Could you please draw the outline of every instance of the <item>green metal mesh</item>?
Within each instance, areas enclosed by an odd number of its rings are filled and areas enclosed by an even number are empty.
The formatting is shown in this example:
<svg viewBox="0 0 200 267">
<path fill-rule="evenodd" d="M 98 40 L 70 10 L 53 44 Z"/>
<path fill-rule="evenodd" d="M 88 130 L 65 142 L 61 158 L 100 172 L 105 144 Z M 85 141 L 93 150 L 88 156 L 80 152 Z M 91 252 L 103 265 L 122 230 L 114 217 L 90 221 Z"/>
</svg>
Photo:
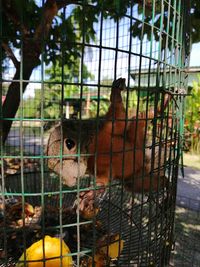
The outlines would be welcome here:
<svg viewBox="0 0 200 267">
<path fill-rule="evenodd" d="M 34 16 L 27 19 L 28 5 L 19 1 L 17 12 L 20 26 L 18 36 L 10 36 L 10 32 L 2 31 L 4 19 L 10 11 L 5 1 L 1 1 L 0 41 L 3 45 L 10 38 L 18 43 L 13 49 L 19 65 L 13 64 L 11 55 L 2 48 L 0 53 L 1 63 L 1 88 L 0 92 L 1 136 L 0 257 L 0 266 L 14 266 L 26 249 L 47 235 L 63 239 L 70 249 L 74 266 L 169 266 L 171 249 L 174 243 L 173 234 L 177 179 L 183 141 L 183 106 L 187 82 L 185 70 L 187 64 L 185 51 L 186 17 L 188 10 L 184 0 L 145 1 L 112 1 L 112 5 L 106 1 L 69 1 L 59 10 L 48 37 L 45 31 L 41 32 L 39 48 L 34 47 L 34 34 L 24 35 L 23 26 L 26 22 L 30 30 Z M 96 183 L 96 171 L 98 167 L 95 162 L 93 175 L 87 173 L 72 187 L 64 185 L 62 177 L 65 163 L 72 155 L 66 154 L 64 146 L 59 146 L 59 153 L 51 155 L 47 154 L 48 141 L 55 125 L 59 125 L 60 136 L 59 143 L 64 144 L 66 130 L 72 132 L 77 141 L 77 148 L 73 156 L 80 167 L 82 159 L 86 160 L 91 156 L 87 150 L 83 151 L 82 147 L 89 144 L 92 136 L 97 136 L 105 122 L 105 115 L 109 106 L 112 83 L 119 77 L 126 78 L 126 89 L 122 94 L 125 111 L 124 125 L 128 126 L 133 116 L 136 122 L 135 134 L 141 121 L 145 120 L 145 136 L 143 152 L 149 151 L 151 165 L 150 180 L 152 185 L 155 172 L 160 180 L 163 172 L 168 182 L 166 187 L 159 190 L 145 192 L 144 187 L 138 194 L 134 190 L 134 177 L 128 186 L 130 190 L 126 190 L 125 179 L 112 180 L 114 155 L 110 152 L 109 182 L 103 192 L 99 193 Z M 15 116 L 6 116 L 4 96 L 9 97 L 8 92 L 13 85 L 19 88 L 20 105 Z M 80 209 L 83 192 L 94 191 L 95 205 L 93 216 L 87 217 Z M 30 41 L 30 55 L 40 49 L 39 63 L 31 72 L 30 78 L 26 74 L 31 67 L 30 56 L 25 51 Z M 38 6 L 37 13 L 47 6 L 59 1 L 39 1 L 29 1 Z M 110 256 L 109 247 L 113 237 L 117 237 L 115 252 L 116 256 Z M 50 170 L 47 163 L 52 159 L 60 165 L 57 173 Z M 8 121 L 13 121 L 9 134 L 4 144 L 4 130 Z M 145 171 L 145 155 L 140 179 L 144 181 Z M 41 266 L 49 266 L 43 251 Z M 21 266 L 31 266 L 26 256 Z M 115 119 L 113 114 L 112 121 L 112 135 L 114 139 L 114 125 Z M 44 16 L 40 27 L 45 28 L 46 17 Z M 121 162 L 124 176 L 125 158 Z M 137 148 L 132 148 L 132 153 L 137 156 Z M 124 150 L 127 137 L 125 132 L 124 137 Z M 57 266 L 66 266 L 61 260 Z M 56 51 L 52 58 L 51 51 Z M 98 148 L 94 154 L 97 158 Z M 60 1 L 61 6 L 65 1 Z M 89 32 L 92 27 L 94 32 Z M 123 240 L 123 244 L 118 241 Z"/>
</svg>

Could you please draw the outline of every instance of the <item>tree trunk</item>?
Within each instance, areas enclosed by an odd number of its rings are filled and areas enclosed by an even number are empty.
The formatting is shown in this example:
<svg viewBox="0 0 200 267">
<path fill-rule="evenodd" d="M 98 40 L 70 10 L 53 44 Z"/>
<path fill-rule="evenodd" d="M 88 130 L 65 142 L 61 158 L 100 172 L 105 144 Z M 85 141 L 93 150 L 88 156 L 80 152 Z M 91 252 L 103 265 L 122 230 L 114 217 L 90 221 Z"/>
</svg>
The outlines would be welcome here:
<svg viewBox="0 0 200 267">
<path fill-rule="evenodd" d="M 9 86 L 5 101 L 4 102 L 2 110 L 3 119 L 2 123 L 3 137 L 3 143 L 5 143 L 11 127 L 12 125 L 13 120 L 12 120 L 15 116 L 19 107 L 21 98 L 24 96 L 20 96 L 21 87 L 20 82 L 21 80 L 22 82 L 22 94 L 24 93 L 29 82 L 30 77 L 34 68 L 38 66 L 40 62 L 39 59 L 40 53 L 42 53 L 38 50 L 38 46 L 34 41 L 31 45 L 30 40 L 29 42 L 24 41 L 24 47 L 22 55 L 23 69 L 22 73 L 22 77 L 20 77 L 20 65 L 16 67 L 16 72 L 13 78 L 13 82 Z"/>
<path fill-rule="evenodd" d="M 30 77 L 34 68 L 38 66 L 40 62 L 39 58 L 42 51 L 43 42 L 47 38 L 54 16 L 58 13 L 58 8 L 61 8 L 74 1 L 65 0 L 65 1 L 47 0 L 44 6 L 43 12 L 40 23 L 36 29 L 33 37 L 31 38 L 28 33 L 25 26 L 21 25 L 23 31 L 23 35 L 21 57 L 21 61 L 22 65 L 18 64 L 16 67 L 16 72 L 13 79 L 13 82 L 10 84 L 2 110 L 3 116 L 2 128 L 3 132 L 3 143 L 5 143 L 11 127 L 14 118 L 16 114 L 19 107 L 22 96 L 20 96 L 20 81 L 22 81 L 22 94 L 24 93 L 29 82 Z M 5 5 L 4 8 L 6 11 L 9 18 L 14 19 L 14 23 L 17 18 L 13 12 L 10 5 Z M 20 72 L 22 66 L 22 78 Z"/>
</svg>

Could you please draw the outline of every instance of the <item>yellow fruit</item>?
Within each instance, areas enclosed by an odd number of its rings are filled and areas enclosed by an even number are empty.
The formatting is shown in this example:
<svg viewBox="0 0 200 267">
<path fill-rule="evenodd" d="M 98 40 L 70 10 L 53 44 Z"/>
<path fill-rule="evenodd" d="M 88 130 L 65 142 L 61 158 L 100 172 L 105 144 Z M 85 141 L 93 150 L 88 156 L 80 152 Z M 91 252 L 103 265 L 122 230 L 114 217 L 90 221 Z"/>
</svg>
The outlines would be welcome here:
<svg viewBox="0 0 200 267">
<path fill-rule="evenodd" d="M 118 234 L 116 234 L 113 238 L 112 242 L 109 244 L 108 249 L 108 256 L 113 259 L 119 257 L 120 254 L 122 250 L 124 245 L 124 241 L 122 240 Z M 100 253 L 101 253 L 105 255 L 107 254 L 107 246 L 104 246 L 100 248 Z"/>
<path fill-rule="evenodd" d="M 24 253 L 22 255 L 19 260 L 20 262 L 16 266 L 16 267 L 20 267 L 24 266 L 29 267 L 43 267 L 43 255 L 45 253 L 45 267 L 60 267 L 61 265 L 61 248 L 60 239 L 55 237 L 45 236 L 44 241 L 44 253 L 43 252 L 43 241 L 42 239 L 37 242 L 36 242 L 29 247 L 26 251 L 26 261 L 36 261 L 34 262 L 27 262 L 25 266 L 23 260 L 25 260 Z M 65 267 L 69 267 L 73 266 L 72 256 L 66 256 L 70 251 L 68 247 L 62 239 L 62 266 Z M 57 258 L 54 257 L 59 257 Z"/>
</svg>

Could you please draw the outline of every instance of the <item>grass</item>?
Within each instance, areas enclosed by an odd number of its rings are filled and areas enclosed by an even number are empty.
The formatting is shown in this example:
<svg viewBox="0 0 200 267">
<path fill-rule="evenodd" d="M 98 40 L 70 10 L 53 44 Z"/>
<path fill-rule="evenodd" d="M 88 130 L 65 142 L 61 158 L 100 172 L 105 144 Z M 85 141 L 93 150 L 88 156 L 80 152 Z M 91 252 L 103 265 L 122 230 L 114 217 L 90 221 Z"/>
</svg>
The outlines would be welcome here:
<svg viewBox="0 0 200 267">
<path fill-rule="evenodd" d="M 189 153 L 185 153 L 183 154 L 183 158 L 184 166 L 190 167 L 198 169 L 200 169 L 200 155 L 191 153 L 190 151 Z"/>
</svg>

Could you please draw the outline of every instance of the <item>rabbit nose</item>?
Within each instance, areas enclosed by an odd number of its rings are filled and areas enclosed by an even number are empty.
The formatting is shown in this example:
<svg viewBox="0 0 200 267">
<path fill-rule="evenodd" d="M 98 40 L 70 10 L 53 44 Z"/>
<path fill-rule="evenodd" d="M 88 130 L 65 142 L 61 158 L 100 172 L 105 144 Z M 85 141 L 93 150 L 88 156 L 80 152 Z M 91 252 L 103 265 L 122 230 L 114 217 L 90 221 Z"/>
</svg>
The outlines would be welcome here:
<svg viewBox="0 0 200 267">
<path fill-rule="evenodd" d="M 65 141 L 66 146 L 68 149 L 69 150 L 70 150 L 75 147 L 75 142 L 71 139 L 67 138 Z"/>
</svg>

